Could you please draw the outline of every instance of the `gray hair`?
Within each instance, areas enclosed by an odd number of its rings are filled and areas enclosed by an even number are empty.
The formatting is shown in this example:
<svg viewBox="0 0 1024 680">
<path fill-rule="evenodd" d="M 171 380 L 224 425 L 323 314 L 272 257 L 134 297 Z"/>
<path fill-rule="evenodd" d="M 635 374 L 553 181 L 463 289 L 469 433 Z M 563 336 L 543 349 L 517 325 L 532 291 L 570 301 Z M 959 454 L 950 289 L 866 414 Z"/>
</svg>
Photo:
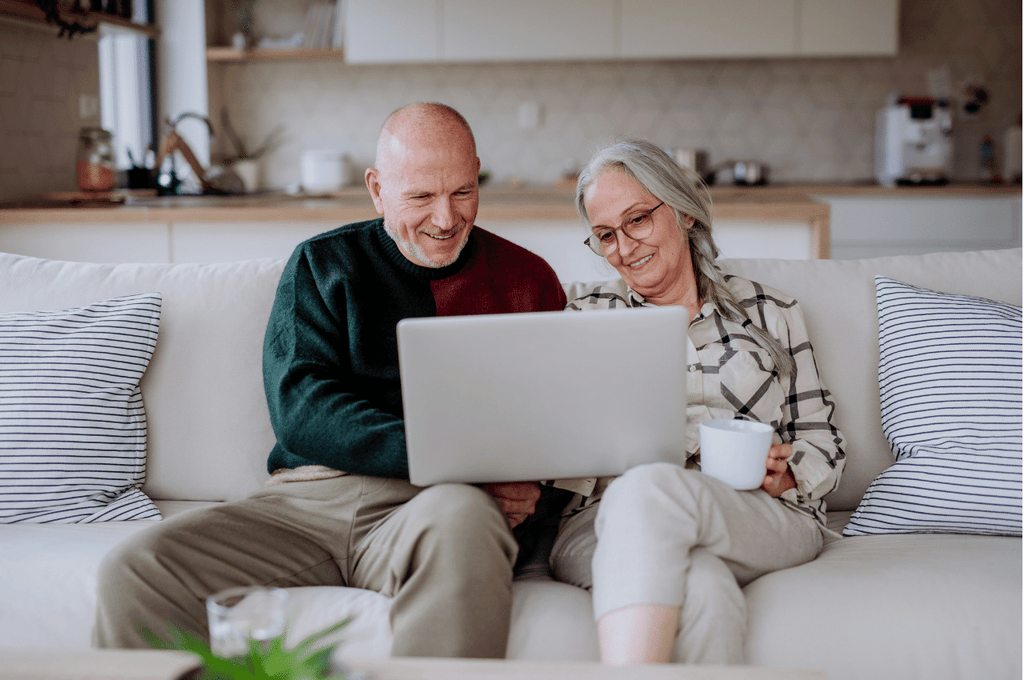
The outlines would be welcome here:
<svg viewBox="0 0 1024 680">
<path fill-rule="evenodd" d="M 678 165 L 662 148 L 643 140 L 627 140 L 609 146 L 597 152 L 579 175 L 575 199 L 578 213 L 590 225 L 584 201 L 585 192 L 598 176 L 608 170 L 620 170 L 672 209 L 678 226 L 687 238 L 700 299 L 714 303 L 725 318 L 744 324 L 754 341 L 770 354 L 780 376 L 789 376 L 795 367 L 793 358 L 777 339 L 753 322 L 726 285 L 724 275 L 717 263 L 719 252 L 711 233 L 713 202 L 707 185 L 694 170 Z M 686 216 L 694 218 L 694 225 L 686 227 Z"/>
</svg>

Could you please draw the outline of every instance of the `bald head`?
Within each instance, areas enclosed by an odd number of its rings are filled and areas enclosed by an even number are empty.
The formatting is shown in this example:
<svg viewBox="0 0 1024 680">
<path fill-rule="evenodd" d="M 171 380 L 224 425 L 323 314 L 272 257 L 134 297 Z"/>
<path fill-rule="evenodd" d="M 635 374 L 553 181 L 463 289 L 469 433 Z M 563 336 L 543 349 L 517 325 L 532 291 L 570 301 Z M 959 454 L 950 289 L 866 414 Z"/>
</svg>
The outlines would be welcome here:
<svg viewBox="0 0 1024 680">
<path fill-rule="evenodd" d="M 472 133 L 465 119 L 452 108 L 441 104 L 419 103 L 401 108 L 389 116 L 382 127 L 378 143 L 376 165 L 365 172 L 365 181 L 376 209 L 383 218 L 384 228 L 396 243 L 404 256 L 412 262 L 429 267 L 442 267 L 455 262 L 468 240 L 478 209 L 478 177 L 480 166 Z"/>
<path fill-rule="evenodd" d="M 461 114 L 450 106 L 438 103 L 413 103 L 398 109 L 389 115 L 383 123 L 377 145 L 375 166 L 381 171 L 392 164 L 401 153 L 401 149 L 408 144 L 428 144 L 441 139 L 449 143 L 468 144 L 468 152 L 471 156 L 476 157 L 475 139 L 469 124 Z"/>
</svg>

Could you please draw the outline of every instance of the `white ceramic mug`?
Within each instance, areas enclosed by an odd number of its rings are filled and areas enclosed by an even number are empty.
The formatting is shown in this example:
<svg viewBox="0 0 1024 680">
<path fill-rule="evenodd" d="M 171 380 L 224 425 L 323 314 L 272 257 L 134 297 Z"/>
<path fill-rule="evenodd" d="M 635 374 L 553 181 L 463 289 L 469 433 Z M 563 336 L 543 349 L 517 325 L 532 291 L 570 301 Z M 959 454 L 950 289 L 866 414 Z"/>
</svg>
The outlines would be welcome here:
<svg viewBox="0 0 1024 680">
<path fill-rule="evenodd" d="M 751 421 L 722 419 L 702 422 L 699 427 L 701 471 L 728 484 L 734 489 L 747 490 L 759 488 L 767 473 L 767 457 L 772 441 L 773 429 L 769 425 Z"/>
</svg>

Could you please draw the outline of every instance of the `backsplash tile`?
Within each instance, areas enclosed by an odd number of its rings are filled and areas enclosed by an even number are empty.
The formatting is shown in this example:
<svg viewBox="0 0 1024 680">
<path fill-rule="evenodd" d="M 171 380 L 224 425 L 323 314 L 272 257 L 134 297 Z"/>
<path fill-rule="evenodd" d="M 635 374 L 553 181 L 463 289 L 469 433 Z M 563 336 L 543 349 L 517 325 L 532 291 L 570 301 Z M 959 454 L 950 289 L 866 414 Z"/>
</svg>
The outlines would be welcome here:
<svg viewBox="0 0 1024 680">
<path fill-rule="evenodd" d="M 769 165 L 771 182 L 871 180 L 873 173 L 874 116 L 891 92 L 927 95 L 927 75 L 935 69 L 947 69 L 956 88 L 969 79 L 983 83 L 992 99 L 978 116 L 956 118 L 955 177 L 974 180 L 979 174 L 979 140 L 990 133 L 1000 154 L 1003 131 L 1018 120 L 1021 112 L 1021 0 L 902 0 L 899 55 L 895 58 L 694 60 L 683 61 L 351 66 L 338 62 L 301 62 L 210 65 L 210 117 L 219 128 L 221 106 L 226 103 L 234 125 L 251 148 L 279 125 L 285 126 L 284 143 L 265 159 L 264 185 L 280 189 L 298 181 L 299 154 L 306 148 L 344 149 L 359 169 L 372 163 L 378 126 L 391 110 L 411 101 L 436 100 L 452 104 L 467 116 L 476 133 L 481 159 L 496 181 L 551 182 L 585 161 L 596 147 L 622 136 L 641 136 L 666 146 L 686 146 L 706 150 L 711 164 L 747 157 Z M 74 157 L 79 127 L 96 121 L 79 119 L 79 96 L 100 92 L 95 38 L 56 39 L 54 29 L 0 23 L 0 201 L 28 198 L 47 191 L 75 190 Z M 526 101 L 541 105 L 540 126 L 534 130 L 519 129 L 519 106 Z M 213 148 L 226 151 L 226 138 L 218 134 Z"/>
<path fill-rule="evenodd" d="M 98 118 L 83 120 L 79 118 L 79 97 L 84 94 L 99 97 L 99 72 L 96 40 L 91 37 L 77 37 L 73 40 L 57 39 L 55 27 L 0 23 L 0 201 L 36 197 L 42 193 L 56 191 L 72 191 L 77 189 L 74 165 L 79 130 L 82 125 L 98 124 Z"/>
<path fill-rule="evenodd" d="M 209 102 L 217 120 L 220 106 L 226 104 L 236 126 L 251 143 L 261 140 L 281 121 L 286 125 L 286 143 L 265 160 L 264 183 L 280 188 L 298 181 L 298 158 L 305 148 L 335 148 L 345 151 L 360 169 L 372 163 L 378 126 L 391 110 L 417 100 L 443 101 L 460 109 L 474 128 L 482 161 L 496 181 L 551 182 L 587 159 L 597 146 L 624 136 L 641 136 L 668 147 L 685 146 L 706 150 L 711 165 L 742 157 L 766 162 L 772 181 L 856 181 L 873 179 L 874 116 L 891 93 L 927 95 L 927 73 L 945 67 L 955 88 L 970 78 L 985 83 L 992 102 L 977 117 L 957 119 L 955 176 L 960 180 L 978 177 L 978 145 L 983 134 L 992 134 L 1000 151 L 1003 132 L 1021 113 L 1021 2 L 1001 0 L 905 0 L 901 3 L 900 54 L 894 58 L 772 59 L 691 61 L 349 66 L 342 63 L 292 63 L 222 64 L 211 67 Z M 524 102 L 539 103 L 542 123 L 535 131 L 518 128 L 518 108 Z"/>
</svg>

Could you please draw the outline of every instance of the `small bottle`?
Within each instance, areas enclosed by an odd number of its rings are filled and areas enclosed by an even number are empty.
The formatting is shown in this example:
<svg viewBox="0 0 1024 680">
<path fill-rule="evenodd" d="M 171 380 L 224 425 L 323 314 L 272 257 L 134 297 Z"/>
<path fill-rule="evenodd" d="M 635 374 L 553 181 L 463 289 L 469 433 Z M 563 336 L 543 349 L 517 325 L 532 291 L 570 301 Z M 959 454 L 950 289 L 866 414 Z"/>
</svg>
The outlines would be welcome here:
<svg viewBox="0 0 1024 680">
<path fill-rule="evenodd" d="M 112 141 L 112 136 L 109 131 L 96 127 L 82 127 L 80 132 L 77 155 L 77 177 L 80 190 L 86 192 L 110 191 L 114 186 L 116 171 Z"/>
</svg>

